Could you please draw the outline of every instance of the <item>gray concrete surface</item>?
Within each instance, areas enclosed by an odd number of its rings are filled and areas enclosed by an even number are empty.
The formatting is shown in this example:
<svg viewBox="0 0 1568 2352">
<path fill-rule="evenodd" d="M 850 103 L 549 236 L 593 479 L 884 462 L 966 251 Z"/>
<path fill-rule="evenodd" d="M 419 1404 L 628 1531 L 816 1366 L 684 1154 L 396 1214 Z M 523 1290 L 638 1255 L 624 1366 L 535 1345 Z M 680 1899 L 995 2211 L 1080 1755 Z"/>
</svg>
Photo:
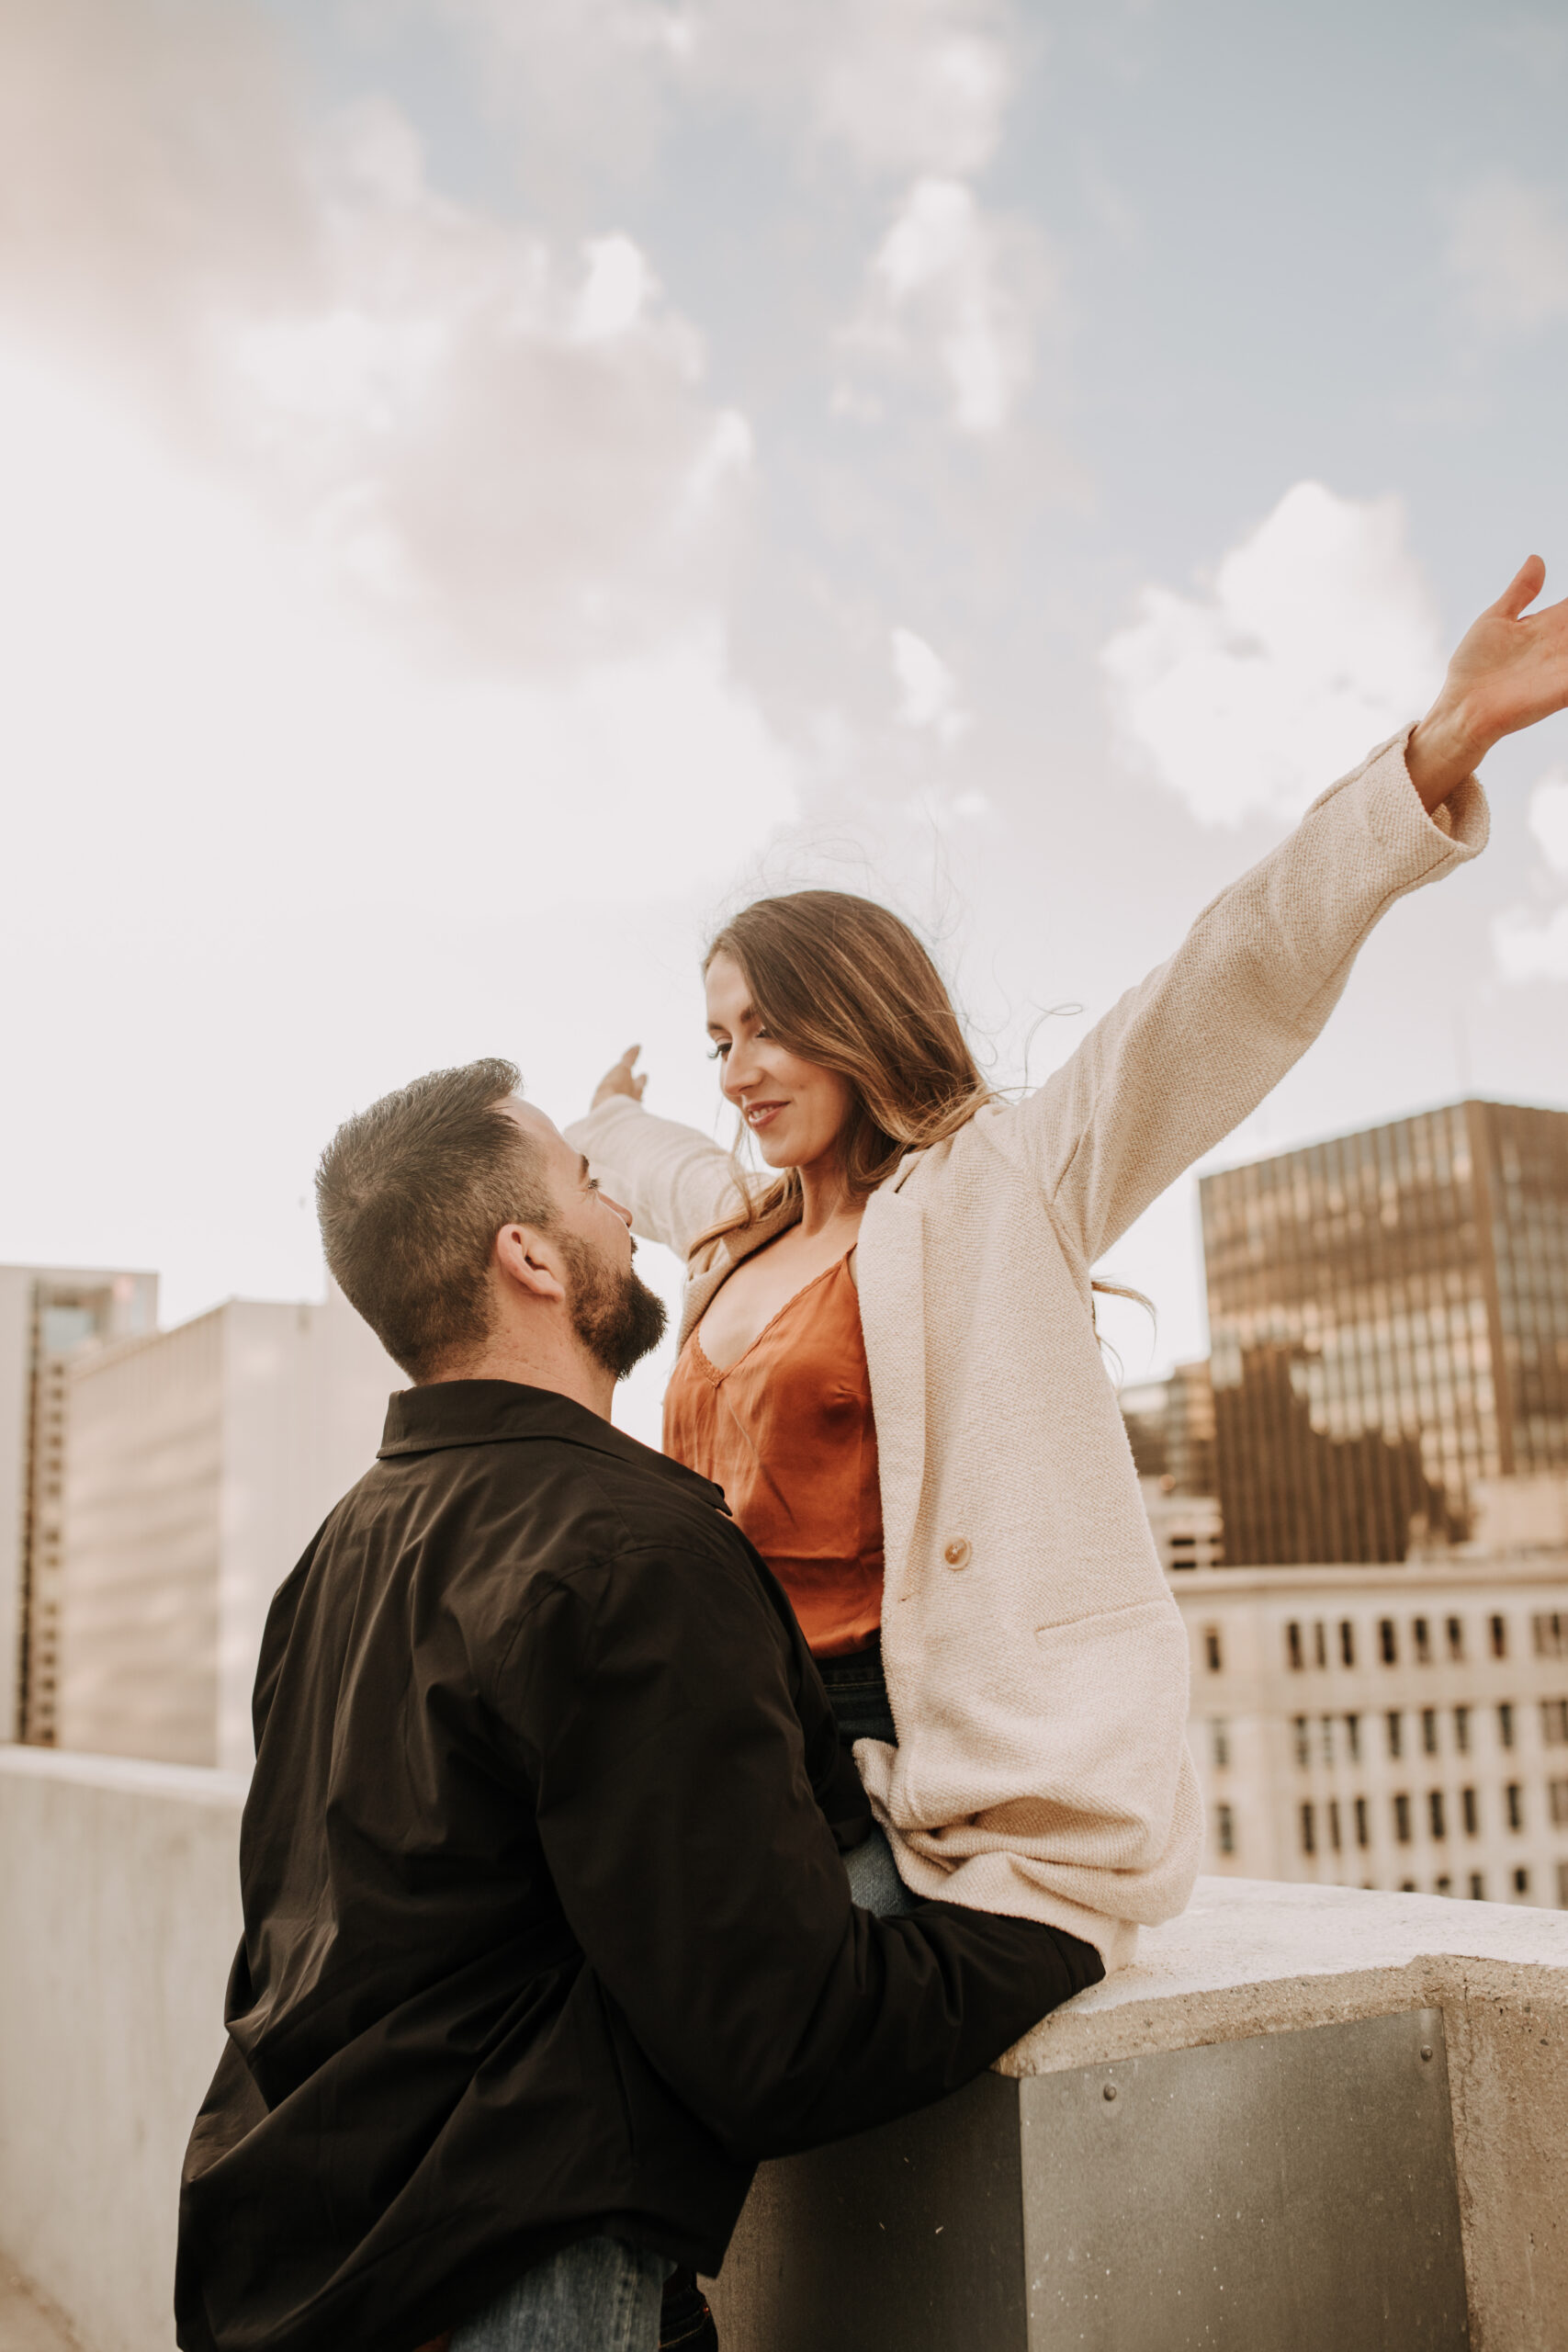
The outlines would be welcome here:
<svg viewBox="0 0 1568 2352">
<path fill-rule="evenodd" d="M 185 2139 L 220 2048 L 222 1992 L 239 1928 L 235 1856 L 243 1780 L 202 1770 L 0 1747 L 0 2241 L 92 2352 L 169 2352 L 176 2184 Z M 1036 2076 L 1346 2020 L 1435 2007 L 1443 2012 L 1474 2352 L 1568 2352 L 1568 1917 L 1546 1911 L 1294 1885 L 1206 1880 L 1182 1918 L 1144 1936 L 1137 1962 L 1046 2020 L 1000 2062 L 1004 2075 Z"/>
</svg>

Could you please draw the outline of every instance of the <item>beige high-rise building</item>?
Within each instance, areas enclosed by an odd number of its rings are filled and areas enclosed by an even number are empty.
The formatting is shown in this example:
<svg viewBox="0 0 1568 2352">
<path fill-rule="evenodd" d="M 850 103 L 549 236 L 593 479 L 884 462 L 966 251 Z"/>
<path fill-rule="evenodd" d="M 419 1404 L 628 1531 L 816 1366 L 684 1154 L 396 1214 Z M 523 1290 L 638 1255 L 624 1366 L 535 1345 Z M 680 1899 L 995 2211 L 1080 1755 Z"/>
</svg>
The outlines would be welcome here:
<svg viewBox="0 0 1568 2352">
<path fill-rule="evenodd" d="M 1568 1552 L 1481 1558 L 1450 1554 L 1398 1566 L 1226 1568 L 1171 1579 L 1190 1639 L 1190 1738 L 1209 1811 L 1205 1870 L 1253 1879 L 1284 1879 L 1568 1907 Z"/>
<path fill-rule="evenodd" d="M 321 1304 L 229 1303 L 175 1329 L 77 1357 L 67 1370 L 68 1464 L 65 1478 L 57 1744 L 74 1748 L 243 1770 L 251 1762 L 250 1693 L 268 1602 L 332 1506 L 373 1462 L 390 1392 L 408 1384 L 367 1327 L 335 1291 Z"/>
<path fill-rule="evenodd" d="M 48 1746 L 55 1738 L 58 1688 L 60 1587 L 67 1442 L 66 1377 L 69 1363 L 85 1348 L 154 1330 L 157 1317 L 157 1275 L 116 1270 L 10 1265 L 0 1267 L 0 1736 Z"/>
</svg>

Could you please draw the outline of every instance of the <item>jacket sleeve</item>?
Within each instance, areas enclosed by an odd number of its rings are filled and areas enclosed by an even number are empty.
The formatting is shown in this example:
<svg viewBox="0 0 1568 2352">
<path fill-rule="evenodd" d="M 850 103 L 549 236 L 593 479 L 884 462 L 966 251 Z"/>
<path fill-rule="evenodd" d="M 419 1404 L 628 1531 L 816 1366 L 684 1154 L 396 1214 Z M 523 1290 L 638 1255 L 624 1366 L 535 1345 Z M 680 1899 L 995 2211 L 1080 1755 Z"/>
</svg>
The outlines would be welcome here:
<svg viewBox="0 0 1568 2352">
<path fill-rule="evenodd" d="M 567 1141 L 588 1157 L 592 1171 L 607 1192 L 631 1213 L 635 1234 L 670 1248 L 685 1261 L 698 1235 L 740 1204 L 730 1156 L 717 1144 L 694 1128 L 653 1115 L 627 1097 L 615 1096 L 564 1130 Z"/>
<path fill-rule="evenodd" d="M 1062 1068 L 1005 1116 L 1053 1205 L 1064 1234 L 1091 1265 L 1175 1178 L 1229 1133 L 1286 1073 L 1323 1027 L 1374 923 L 1397 899 L 1479 854 L 1488 835 L 1487 806 L 1476 778 L 1467 778 L 1433 820 L 1416 796 L 1404 760 L 1408 729 L 1317 798 L 1293 834 L 1203 910 L 1177 953 L 1118 1001 Z"/>
<path fill-rule="evenodd" d="M 513 1645 L 501 1696 L 536 1775 L 538 1828 L 560 1902 L 588 1961 L 649 2062 L 728 2151 L 754 2160 L 865 2129 L 961 2086 L 1052 2007 L 1102 1973 L 1096 1951 L 1051 1928 L 935 1904 L 887 1921 L 854 1908 L 832 1831 L 814 1798 L 800 1721 L 790 1697 L 790 1641 L 745 1556 L 729 1561 L 717 1545 L 692 1555 L 650 1549 L 561 1580 L 531 1612 Z"/>
</svg>

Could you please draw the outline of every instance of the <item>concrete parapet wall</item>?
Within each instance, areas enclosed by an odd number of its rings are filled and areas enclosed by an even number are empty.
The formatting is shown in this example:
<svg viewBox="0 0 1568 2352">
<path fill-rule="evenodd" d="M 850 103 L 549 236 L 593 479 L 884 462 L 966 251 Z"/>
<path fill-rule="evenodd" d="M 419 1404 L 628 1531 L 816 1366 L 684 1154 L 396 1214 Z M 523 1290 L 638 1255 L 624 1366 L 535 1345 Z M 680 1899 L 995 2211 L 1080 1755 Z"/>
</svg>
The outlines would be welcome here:
<svg viewBox="0 0 1568 2352">
<path fill-rule="evenodd" d="M 1568 1915 L 1538 1909 L 1275 1883 L 1204 1879 L 1182 1917 L 1142 1936 L 1138 1961 L 1038 2027 L 1001 2060 L 999 2072 L 1022 2078 L 1167 2051 L 1430 2008 L 1443 2013 L 1473 2352 L 1563 2352 L 1568 2327 Z"/>
<path fill-rule="evenodd" d="M 220 2052 L 223 1987 L 240 1927 L 235 1854 L 244 1779 L 214 1771 L 0 1747 L 0 2245 L 63 2312 L 88 2352 L 168 2352 L 177 2175 L 186 2136 Z M 1118 2069 L 1129 2122 L 1142 2096 L 1129 2072 L 1145 2059 L 1374 2019 L 1432 2017 L 1448 2080 L 1472 2352 L 1562 2352 L 1568 2301 L 1568 1917 L 1535 1910 L 1293 1885 L 1204 1880 L 1185 1917 L 1145 1936 L 1137 1964 L 1087 1993 L 1008 2052 L 988 2087 L 822 2157 L 791 2160 L 857 2179 L 885 2163 L 889 2212 L 907 2200 L 913 2157 L 951 2183 L 973 2183 L 979 2148 L 992 2148 L 1012 2086 Z M 790 2217 L 821 2205 L 822 2182 L 784 2166 L 765 2166 L 716 2296 L 728 2352 L 784 2352 L 768 2300 L 820 2250 L 795 2243 Z M 942 2352 L 971 2337 L 904 2326 L 901 2352 Z M 990 2267 L 1023 2241 L 1003 2194 Z M 1026 2312 L 1031 2350 L 1053 2338 Z"/>
<path fill-rule="evenodd" d="M 222 1996 L 240 1929 L 236 1842 L 246 1778 L 208 1770 L 0 1747 L 0 2247 L 59 2307 L 87 2352 L 166 2352 L 173 2344 L 172 2291 L 178 2177 L 186 2136 L 222 2047 Z"/>
</svg>

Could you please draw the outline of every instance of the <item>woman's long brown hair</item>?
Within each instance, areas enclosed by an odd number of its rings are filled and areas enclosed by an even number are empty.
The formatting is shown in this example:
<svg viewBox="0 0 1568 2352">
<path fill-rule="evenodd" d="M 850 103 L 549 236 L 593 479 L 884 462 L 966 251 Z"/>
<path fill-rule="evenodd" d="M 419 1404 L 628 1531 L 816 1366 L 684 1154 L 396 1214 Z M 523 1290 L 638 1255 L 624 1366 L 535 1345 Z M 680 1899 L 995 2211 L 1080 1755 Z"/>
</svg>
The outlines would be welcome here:
<svg viewBox="0 0 1568 2352">
<path fill-rule="evenodd" d="M 887 909 L 851 893 L 815 888 L 755 901 L 726 924 L 708 944 L 703 970 L 721 953 L 732 958 L 745 977 L 757 1019 L 785 1049 L 849 1080 L 853 1102 L 843 1136 L 844 1175 L 852 1196 L 863 1200 L 893 1173 L 905 1155 L 953 1136 L 995 1096 L 977 1064 L 938 967 L 908 925 Z M 799 1172 L 791 1168 L 761 1191 L 753 1189 L 739 1159 L 739 1135 L 734 1165 L 741 1206 L 698 1237 L 693 1258 L 733 1231 L 744 1230 L 802 1198 Z M 1096 1281 L 1092 1288 L 1149 1303 L 1122 1285 Z"/>
</svg>

